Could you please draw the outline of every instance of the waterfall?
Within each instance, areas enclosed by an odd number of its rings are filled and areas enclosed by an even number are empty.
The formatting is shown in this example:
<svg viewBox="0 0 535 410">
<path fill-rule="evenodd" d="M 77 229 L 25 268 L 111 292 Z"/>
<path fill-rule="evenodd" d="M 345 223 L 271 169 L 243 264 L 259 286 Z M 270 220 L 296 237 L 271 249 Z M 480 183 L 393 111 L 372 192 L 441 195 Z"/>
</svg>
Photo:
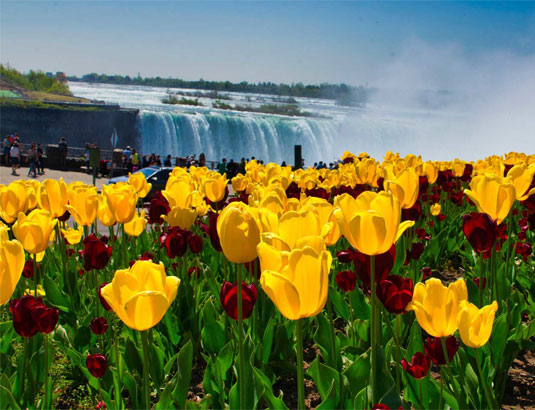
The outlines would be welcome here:
<svg viewBox="0 0 535 410">
<path fill-rule="evenodd" d="M 302 145 L 304 158 L 308 166 L 320 160 L 332 162 L 338 152 L 334 145 L 341 125 L 335 120 L 303 117 L 299 118 L 247 113 L 230 113 L 217 111 L 197 112 L 180 112 L 141 110 L 138 117 L 138 126 L 141 136 L 141 151 L 146 154 L 155 153 L 160 155 L 185 156 L 204 152 L 208 160 L 233 159 L 238 162 L 241 157 L 249 158 L 253 156 L 266 161 L 293 163 L 293 145 Z"/>
</svg>

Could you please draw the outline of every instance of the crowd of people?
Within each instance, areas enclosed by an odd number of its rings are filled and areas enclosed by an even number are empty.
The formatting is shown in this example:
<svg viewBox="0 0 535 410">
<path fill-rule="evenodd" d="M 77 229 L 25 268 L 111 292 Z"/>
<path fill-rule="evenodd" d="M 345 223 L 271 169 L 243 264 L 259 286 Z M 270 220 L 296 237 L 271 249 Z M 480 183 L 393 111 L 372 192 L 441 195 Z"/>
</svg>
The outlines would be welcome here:
<svg viewBox="0 0 535 410">
<path fill-rule="evenodd" d="M 44 175 L 44 152 L 41 144 L 32 142 L 27 152 L 23 152 L 21 140 L 18 133 L 6 135 L 3 141 L 2 159 L 3 165 L 12 167 L 12 175 L 16 176 L 20 176 L 17 171 L 23 163 L 29 163 L 28 177 L 36 178 L 39 175 Z"/>
</svg>

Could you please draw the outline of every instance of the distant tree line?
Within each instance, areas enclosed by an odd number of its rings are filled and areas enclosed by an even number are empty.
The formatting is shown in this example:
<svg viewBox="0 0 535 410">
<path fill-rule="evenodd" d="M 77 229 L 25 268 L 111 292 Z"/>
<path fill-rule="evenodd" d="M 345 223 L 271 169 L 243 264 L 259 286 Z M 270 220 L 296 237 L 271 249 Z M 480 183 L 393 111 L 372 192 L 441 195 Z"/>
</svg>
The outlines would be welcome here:
<svg viewBox="0 0 535 410">
<path fill-rule="evenodd" d="M 10 67 L 6 67 L 0 63 L 0 80 L 1 80 L 24 89 L 35 91 L 39 91 L 63 95 L 72 96 L 72 94 L 69 89 L 68 85 L 61 82 L 55 77 L 49 77 L 44 72 L 31 70 L 26 74 L 21 73 L 15 69 Z"/>
<path fill-rule="evenodd" d="M 306 85 L 302 83 L 280 84 L 269 82 L 250 83 L 245 81 L 238 83 L 233 83 L 229 81 L 206 81 L 202 79 L 195 81 L 190 81 L 174 78 L 150 77 L 135 77 L 116 75 L 109 76 L 105 74 L 90 73 L 79 77 L 74 76 L 68 77 L 68 81 L 82 81 L 92 83 L 102 83 L 126 85 L 138 85 L 173 88 L 185 88 L 205 90 L 250 93 L 257 93 L 284 96 L 297 97 L 320 98 L 335 100 L 339 103 L 345 105 L 361 105 L 366 102 L 372 90 L 361 86 L 356 87 L 345 84 L 330 84 L 326 83 L 311 85 Z"/>
</svg>

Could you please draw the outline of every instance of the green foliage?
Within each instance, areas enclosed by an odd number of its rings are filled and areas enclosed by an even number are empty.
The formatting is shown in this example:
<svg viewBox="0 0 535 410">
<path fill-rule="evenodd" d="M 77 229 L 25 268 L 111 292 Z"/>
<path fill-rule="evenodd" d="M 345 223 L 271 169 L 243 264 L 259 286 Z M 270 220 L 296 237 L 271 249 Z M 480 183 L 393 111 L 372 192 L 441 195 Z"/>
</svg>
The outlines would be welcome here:
<svg viewBox="0 0 535 410">
<path fill-rule="evenodd" d="M 41 71 L 30 70 L 28 74 L 23 74 L 18 71 L 17 70 L 0 64 L 0 80 L 5 81 L 13 85 L 30 90 L 39 91 L 69 96 L 73 96 L 69 89 L 68 85 L 62 83 L 55 77 L 49 77 Z"/>
<path fill-rule="evenodd" d="M 197 99 L 188 99 L 183 97 L 180 99 L 173 95 L 167 95 L 169 96 L 163 99 L 162 98 L 162 103 L 167 104 L 173 104 L 196 106 L 205 106 Z"/>
<path fill-rule="evenodd" d="M 102 110 L 95 106 L 91 106 L 85 107 L 77 105 L 57 104 L 49 103 L 45 103 L 38 101 L 32 101 L 17 99 L 10 99 L 0 98 L 0 108 L 9 108 L 38 109 L 50 109 L 74 111 L 98 111 Z"/>
</svg>

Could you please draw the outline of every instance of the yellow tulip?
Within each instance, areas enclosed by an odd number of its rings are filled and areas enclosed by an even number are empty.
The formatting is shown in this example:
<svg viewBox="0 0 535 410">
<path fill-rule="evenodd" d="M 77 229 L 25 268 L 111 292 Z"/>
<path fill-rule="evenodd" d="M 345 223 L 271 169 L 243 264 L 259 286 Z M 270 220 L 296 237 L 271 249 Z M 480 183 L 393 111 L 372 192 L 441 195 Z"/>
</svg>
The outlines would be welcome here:
<svg viewBox="0 0 535 410">
<path fill-rule="evenodd" d="M 115 224 L 116 220 L 114 214 L 112 213 L 105 196 L 100 195 L 98 198 L 98 205 L 97 216 L 100 222 L 105 226 L 111 226 Z"/>
<path fill-rule="evenodd" d="M 26 295 L 30 295 L 36 297 L 45 297 L 46 295 L 46 293 L 43 287 L 40 284 L 37 286 L 37 290 L 33 289 L 28 289 L 30 288 L 25 289 L 24 294 Z"/>
<path fill-rule="evenodd" d="M 25 183 L 28 199 L 26 210 L 32 210 L 38 206 L 38 201 L 37 194 L 41 185 L 40 181 L 34 180 L 25 180 Z"/>
<path fill-rule="evenodd" d="M 20 212 L 26 212 L 28 203 L 28 195 L 24 181 L 19 180 L 13 182 L 6 186 L 1 184 L 0 189 L 0 216 L 5 222 L 10 223 L 14 222 Z"/>
<path fill-rule="evenodd" d="M 150 261 L 138 261 L 127 270 L 117 270 L 111 283 L 102 288 L 101 294 L 113 310 L 128 327 L 141 331 L 150 329 L 160 322 L 176 296 L 178 287 L 180 283 L 180 279 L 174 276 L 167 276 L 163 263 L 157 264 Z"/>
<path fill-rule="evenodd" d="M 458 326 L 461 339 L 465 345 L 474 348 L 479 348 L 487 343 L 491 335 L 493 323 L 498 306 L 497 302 L 493 300 L 492 304 L 484 306 L 483 308 L 479 309 L 473 304 L 463 301 L 460 306 L 460 310 L 458 314 Z"/>
<path fill-rule="evenodd" d="M 195 220 L 197 216 L 197 211 L 189 208 L 183 209 L 175 205 L 167 215 L 162 215 L 162 218 L 171 226 L 177 226 L 182 229 L 189 230 Z"/>
<path fill-rule="evenodd" d="M 80 226 L 78 229 L 68 228 L 67 230 L 63 229 L 60 230 L 63 234 L 65 238 L 70 245 L 74 245 L 79 243 L 83 235 L 83 231 Z"/>
<path fill-rule="evenodd" d="M 290 211 L 283 214 L 279 220 L 279 234 L 286 244 L 292 249 L 297 241 L 301 238 L 309 236 L 320 236 L 322 229 L 318 215 L 310 209 L 306 209 L 298 211 Z"/>
<path fill-rule="evenodd" d="M 170 178 L 167 183 L 165 189 L 162 193 L 169 203 L 170 207 L 178 206 L 183 209 L 189 207 L 191 203 L 192 197 L 191 195 L 195 188 L 188 176 L 181 175 L 181 176 Z"/>
<path fill-rule="evenodd" d="M 44 210 L 35 209 L 27 215 L 19 213 L 17 220 L 13 226 L 12 229 L 14 235 L 21 243 L 26 251 L 32 254 L 37 254 L 46 250 L 51 239 L 57 219 L 52 219 L 49 212 Z"/>
<path fill-rule="evenodd" d="M 139 198 L 145 198 L 152 188 L 152 184 L 147 182 L 145 175 L 141 171 L 133 174 L 129 172 L 128 184 L 132 186 L 135 190 Z"/>
<path fill-rule="evenodd" d="M 427 162 L 423 164 L 423 172 L 426 177 L 427 177 L 429 184 L 434 184 L 436 181 L 438 177 L 438 172 L 439 170 L 435 163 L 429 162 Z"/>
<path fill-rule="evenodd" d="M 84 185 L 75 185 L 73 186 L 69 186 L 68 192 L 69 200 L 69 205 L 65 205 L 78 225 L 89 226 L 95 221 L 97 214 L 99 203 L 96 187 Z"/>
<path fill-rule="evenodd" d="M 419 188 L 419 179 L 413 168 L 406 168 L 402 170 L 393 178 L 384 182 L 385 191 L 391 191 L 400 202 L 401 208 L 406 209 L 411 208 L 415 203 L 418 198 Z"/>
<path fill-rule="evenodd" d="M 235 192 L 239 192 L 243 191 L 247 188 L 248 182 L 249 182 L 247 178 L 241 174 L 238 174 L 231 180 L 232 186 Z"/>
<path fill-rule="evenodd" d="M 217 220 L 217 230 L 223 252 L 228 260 L 232 262 L 239 263 L 249 262 L 255 259 L 257 255 L 256 247 L 260 240 L 260 230 L 256 221 L 254 213 L 249 207 L 241 202 L 233 202 L 224 208 Z"/>
<path fill-rule="evenodd" d="M 0 306 L 4 305 L 11 297 L 20 278 L 22 272 L 24 268 L 25 260 L 24 250 L 22 244 L 16 240 L 9 240 L 8 229 L 7 227 L 0 227 Z"/>
<path fill-rule="evenodd" d="M 505 179 L 495 175 L 483 174 L 473 178 L 470 185 L 470 190 L 466 189 L 464 192 L 475 204 L 480 212 L 486 213 L 499 224 L 506 218 L 515 200 L 516 194 L 515 185 L 509 179 Z"/>
<path fill-rule="evenodd" d="M 401 210 L 398 199 L 390 193 L 383 191 L 378 193 L 366 191 L 354 199 L 348 194 L 344 194 L 335 198 L 335 206 L 334 215 L 338 223 L 341 232 L 354 248 L 367 255 L 377 255 L 387 252 L 390 248 L 399 238 L 405 230 L 414 225 L 414 221 L 406 221 L 401 223 Z"/>
<path fill-rule="evenodd" d="M 138 198 L 135 190 L 132 186 L 125 184 L 116 184 L 114 185 L 108 185 L 103 187 L 103 194 L 106 198 L 109 208 L 115 219 L 119 223 L 124 224 L 130 221 L 134 216 L 136 212 L 136 206 Z"/>
<path fill-rule="evenodd" d="M 68 202 L 67 187 L 62 177 L 59 180 L 45 179 L 38 189 L 37 196 L 38 203 L 40 208 L 46 210 L 55 218 L 61 217 L 66 211 L 66 206 Z"/>
<path fill-rule="evenodd" d="M 525 165 L 516 165 L 510 169 L 507 175 L 507 179 L 511 180 L 515 187 L 516 200 L 523 201 L 531 195 L 535 193 L 535 189 L 528 190 L 535 174 L 535 164 L 528 167 Z"/>
<path fill-rule="evenodd" d="M 260 260 L 262 272 L 260 282 L 264 291 L 277 307 L 283 316 L 291 320 L 315 316 L 322 310 L 326 303 L 328 291 L 328 280 L 332 259 L 331 253 L 325 250 L 325 245 L 321 237 L 308 237 L 300 240 L 298 246 L 290 252 L 280 251 L 263 242 L 258 245 L 258 253 Z"/>
<path fill-rule="evenodd" d="M 212 202 L 216 202 L 220 201 L 224 198 L 226 191 L 228 181 L 226 178 L 226 174 L 222 175 L 216 172 L 212 172 L 207 178 L 204 182 L 204 188 L 206 197 Z"/>
<path fill-rule="evenodd" d="M 460 310 L 460 302 L 468 300 L 468 295 L 466 285 L 464 279 L 459 279 L 447 287 L 443 286 L 440 280 L 435 278 L 431 278 L 424 283 L 417 283 L 414 289 L 413 298 L 406 309 L 414 311 L 419 324 L 426 332 L 435 337 L 444 337 L 452 335 L 458 329 L 457 316 Z"/>
<path fill-rule="evenodd" d="M 327 246 L 332 246 L 337 242 L 341 235 L 340 229 L 334 215 L 334 206 L 326 200 L 324 199 L 312 197 L 307 197 L 303 203 L 303 207 L 311 206 L 315 213 L 318 215 L 322 231 L 321 235 L 325 240 Z"/>
<path fill-rule="evenodd" d="M 452 165 L 451 166 L 455 176 L 457 177 L 461 177 L 464 173 L 465 167 L 466 167 L 466 163 L 465 162 L 458 159 L 455 159 L 452 163 Z"/>
<path fill-rule="evenodd" d="M 441 212 L 441 204 L 439 203 L 435 203 L 430 207 L 430 211 L 433 216 L 438 216 Z"/>
<path fill-rule="evenodd" d="M 130 236 L 139 236 L 145 229 L 147 222 L 145 216 L 145 209 L 140 214 L 136 214 L 130 221 L 124 224 L 124 229 L 126 233 Z"/>
</svg>

